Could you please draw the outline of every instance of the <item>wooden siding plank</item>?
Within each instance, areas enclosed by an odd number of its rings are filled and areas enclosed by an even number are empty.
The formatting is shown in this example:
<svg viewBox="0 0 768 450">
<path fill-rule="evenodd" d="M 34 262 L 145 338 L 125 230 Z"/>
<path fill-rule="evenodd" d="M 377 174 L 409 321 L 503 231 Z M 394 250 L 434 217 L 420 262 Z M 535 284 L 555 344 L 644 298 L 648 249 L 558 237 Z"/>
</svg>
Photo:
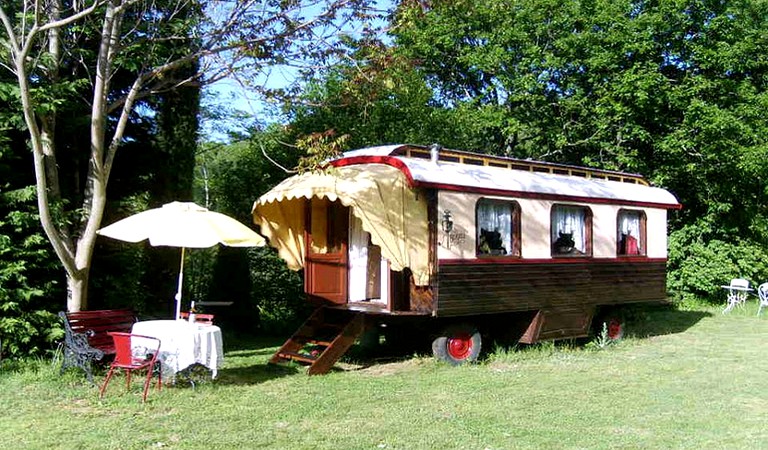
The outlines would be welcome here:
<svg viewBox="0 0 768 450">
<path fill-rule="evenodd" d="M 437 316 L 453 316 L 520 311 L 569 306 L 576 307 L 666 300 L 666 264 L 662 261 L 645 262 L 641 261 L 600 263 L 586 261 L 582 263 L 488 264 L 440 265 L 437 278 L 439 292 Z"/>
</svg>

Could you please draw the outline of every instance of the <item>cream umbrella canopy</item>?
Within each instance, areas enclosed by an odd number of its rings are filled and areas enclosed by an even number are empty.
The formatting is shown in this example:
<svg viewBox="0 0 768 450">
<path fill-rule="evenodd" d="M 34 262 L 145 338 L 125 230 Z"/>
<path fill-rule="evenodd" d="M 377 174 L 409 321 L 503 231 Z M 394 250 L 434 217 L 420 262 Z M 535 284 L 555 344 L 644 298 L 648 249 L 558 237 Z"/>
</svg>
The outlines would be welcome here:
<svg viewBox="0 0 768 450">
<path fill-rule="evenodd" d="M 191 202 L 172 202 L 157 208 L 141 212 L 121 220 L 101 229 L 97 233 L 103 236 L 134 243 L 146 240 L 153 246 L 181 247 L 181 260 L 176 297 L 176 319 L 180 317 L 184 268 L 185 248 L 207 248 L 219 244 L 235 247 L 249 247 L 266 245 L 264 238 L 238 221 L 226 215 L 212 211 Z"/>
</svg>

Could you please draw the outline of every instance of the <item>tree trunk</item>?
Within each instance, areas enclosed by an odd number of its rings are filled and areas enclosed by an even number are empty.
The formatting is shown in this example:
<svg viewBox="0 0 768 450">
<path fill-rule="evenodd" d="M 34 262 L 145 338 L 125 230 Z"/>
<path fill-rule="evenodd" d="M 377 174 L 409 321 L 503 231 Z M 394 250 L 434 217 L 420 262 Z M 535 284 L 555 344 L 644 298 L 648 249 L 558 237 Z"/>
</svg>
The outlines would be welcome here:
<svg viewBox="0 0 768 450">
<path fill-rule="evenodd" d="M 66 279 L 67 285 L 67 312 L 76 312 L 87 309 L 87 292 L 89 273 L 89 267 L 87 267 L 78 271 L 72 276 L 68 274 Z"/>
</svg>

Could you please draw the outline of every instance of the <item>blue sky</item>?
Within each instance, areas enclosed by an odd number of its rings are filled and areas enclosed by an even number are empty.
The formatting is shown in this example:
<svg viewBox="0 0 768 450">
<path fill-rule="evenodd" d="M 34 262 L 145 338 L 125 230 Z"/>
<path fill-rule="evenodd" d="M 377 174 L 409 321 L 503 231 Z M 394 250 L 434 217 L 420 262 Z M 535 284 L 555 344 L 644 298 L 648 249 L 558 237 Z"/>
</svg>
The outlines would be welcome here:
<svg viewBox="0 0 768 450">
<path fill-rule="evenodd" d="M 280 119 L 270 112 L 270 106 L 253 90 L 249 89 L 232 76 L 204 88 L 205 101 L 211 109 L 232 109 L 253 120 L 241 119 L 214 122 L 204 119 L 201 125 L 202 139 L 225 143 L 228 139 L 227 131 L 245 132 L 255 123 L 271 123 Z M 287 86 L 294 82 L 298 73 L 296 68 L 286 66 L 284 67 L 274 67 L 263 73 L 253 83 L 273 88 L 278 88 Z M 374 0 L 373 3 L 378 10 L 389 10 L 395 4 L 395 0 Z M 359 24 L 355 26 L 347 25 L 342 29 L 344 33 L 358 35 L 361 29 Z"/>
</svg>

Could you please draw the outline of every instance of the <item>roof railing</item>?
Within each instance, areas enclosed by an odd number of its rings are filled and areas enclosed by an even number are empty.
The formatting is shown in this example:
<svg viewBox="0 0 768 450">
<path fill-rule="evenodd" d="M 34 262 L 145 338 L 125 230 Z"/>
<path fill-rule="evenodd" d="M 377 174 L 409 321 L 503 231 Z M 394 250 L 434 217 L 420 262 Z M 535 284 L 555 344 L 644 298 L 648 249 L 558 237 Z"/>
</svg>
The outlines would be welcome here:
<svg viewBox="0 0 768 450">
<path fill-rule="evenodd" d="M 468 165 L 504 168 L 514 170 L 561 175 L 621 182 L 634 184 L 649 185 L 648 181 L 640 175 L 553 163 L 518 159 L 477 153 L 445 149 L 441 148 L 438 157 L 438 161 L 451 162 Z M 408 157 L 424 159 L 432 159 L 429 147 L 403 146 L 396 153 Z"/>
</svg>

